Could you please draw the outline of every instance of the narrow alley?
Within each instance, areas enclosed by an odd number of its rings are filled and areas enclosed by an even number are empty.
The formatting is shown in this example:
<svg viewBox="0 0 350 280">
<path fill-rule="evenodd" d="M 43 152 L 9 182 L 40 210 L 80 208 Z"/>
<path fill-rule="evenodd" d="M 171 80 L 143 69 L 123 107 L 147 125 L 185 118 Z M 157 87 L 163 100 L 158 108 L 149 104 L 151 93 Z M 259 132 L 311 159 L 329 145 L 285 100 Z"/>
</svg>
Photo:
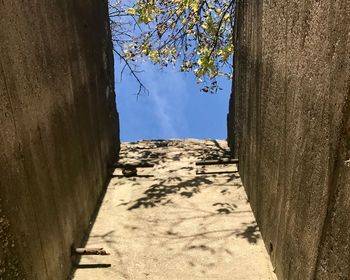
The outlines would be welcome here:
<svg viewBox="0 0 350 280">
<path fill-rule="evenodd" d="M 160 141 L 141 141 L 134 143 L 123 143 L 120 155 L 120 160 L 114 171 L 102 204 L 87 241 L 86 248 L 103 248 L 111 255 L 105 256 L 83 256 L 73 276 L 74 280 L 125 279 L 179 280 L 214 279 L 264 280 L 275 279 L 270 261 L 243 187 L 235 164 L 212 164 L 230 159 L 226 141 L 196 140 L 178 140 Z M 129 165 L 140 166 L 135 175 L 135 169 L 124 167 Z M 204 163 L 210 161 L 209 165 Z"/>
</svg>

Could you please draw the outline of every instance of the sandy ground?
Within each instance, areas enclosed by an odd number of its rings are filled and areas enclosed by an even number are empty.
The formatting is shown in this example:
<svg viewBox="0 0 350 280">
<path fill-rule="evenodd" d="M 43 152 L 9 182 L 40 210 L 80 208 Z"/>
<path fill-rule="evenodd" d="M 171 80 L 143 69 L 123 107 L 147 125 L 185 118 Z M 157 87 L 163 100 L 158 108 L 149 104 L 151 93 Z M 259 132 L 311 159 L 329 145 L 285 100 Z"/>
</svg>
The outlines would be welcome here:
<svg viewBox="0 0 350 280">
<path fill-rule="evenodd" d="M 222 165 L 199 168 L 194 165 L 197 160 L 225 158 L 228 150 L 224 141 L 209 141 L 187 140 L 185 141 L 167 141 L 129 143 L 123 144 L 120 161 L 125 163 L 146 161 L 155 163 L 155 167 L 151 168 L 138 169 L 138 176 L 129 178 L 123 176 L 120 169 L 116 169 L 91 232 L 86 247 L 102 247 L 109 252 L 110 256 L 83 256 L 74 275 L 74 280 L 125 279 L 177 280 L 216 279 L 263 280 L 274 279 L 270 261 L 238 174 L 235 165 Z"/>
</svg>

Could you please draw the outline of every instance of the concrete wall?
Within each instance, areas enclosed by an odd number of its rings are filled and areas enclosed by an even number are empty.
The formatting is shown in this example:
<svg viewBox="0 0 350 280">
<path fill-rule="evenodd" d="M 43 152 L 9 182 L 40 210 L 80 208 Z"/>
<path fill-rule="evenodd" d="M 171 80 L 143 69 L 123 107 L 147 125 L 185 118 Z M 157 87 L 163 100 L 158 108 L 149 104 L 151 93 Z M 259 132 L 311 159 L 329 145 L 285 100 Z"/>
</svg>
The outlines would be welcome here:
<svg viewBox="0 0 350 280">
<path fill-rule="evenodd" d="M 239 0 L 238 5 L 238 18 L 236 36 L 236 52 L 234 90 L 231 106 L 229 131 L 232 135 L 234 128 L 233 118 L 237 118 L 235 139 L 231 137 L 229 143 L 236 148 L 240 161 L 239 169 L 245 186 L 279 279 L 331 279 L 350 279 L 350 71 L 350 2 L 346 0 L 309 0 L 303 1 Z"/>
<path fill-rule="evenodd" d="M 66 279 L 71 266 L 70 245 L 80 243 L 107 177 L 107 163 L 113 160 L 118 151 L 118 123 L 113 86 L 113 60 L 109 36 L 109 27 L 106 1 L 78 0 L 46 1 L 0 1 L 0 186 L 0 279 Z"/>
</svg>

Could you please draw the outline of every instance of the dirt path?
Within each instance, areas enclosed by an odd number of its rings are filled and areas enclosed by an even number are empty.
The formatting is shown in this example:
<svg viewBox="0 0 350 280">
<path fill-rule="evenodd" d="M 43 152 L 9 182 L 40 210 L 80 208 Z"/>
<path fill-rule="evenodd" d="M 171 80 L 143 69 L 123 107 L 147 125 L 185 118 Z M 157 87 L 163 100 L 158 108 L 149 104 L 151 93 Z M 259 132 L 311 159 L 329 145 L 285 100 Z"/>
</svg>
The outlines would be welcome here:
<svg viewBox="0 0 350 280">
<path fill-rule="evenodd" d="M 84 256 L 75 274 L 74 280 L 125 279 L 177 280 L 216 279 L 263 280 L 274 279 L 269 259 L 244 191 L 234 165 L 211 166 L 204 168 L 195 167 L 195 160 L 221 158 L 226 156 L 227 147 L 223 141 L 209 141 L 187 140 L 177 141 L 142 142 L 131 144 L 124 144 L 121 155 L 121 162 L 139 162 L 145 160 L 156 164 L 154 168 L 139 169 L 137 177 L 125 178 L 120 169 L 116 169 L 89 238 L 87 247 L 103 247 L 112 255 L 108 256 Z M 99 264 L 111 264 L 110 268 L 98 268 Z"/>
</svg>

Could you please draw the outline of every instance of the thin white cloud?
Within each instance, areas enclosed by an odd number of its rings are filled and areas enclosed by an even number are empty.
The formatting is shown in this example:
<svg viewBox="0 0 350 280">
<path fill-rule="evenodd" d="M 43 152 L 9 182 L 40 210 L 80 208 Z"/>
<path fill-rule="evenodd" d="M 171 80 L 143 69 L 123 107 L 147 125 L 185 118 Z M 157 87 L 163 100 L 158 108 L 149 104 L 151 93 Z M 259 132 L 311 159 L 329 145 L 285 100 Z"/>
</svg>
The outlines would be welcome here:
<svg viewBox="0 0 350 280">
<path fill-rule="evenodd" d="M 151 98 L 154 108 L 150 108 L 154 114 L 162 131 L 163 137 L 170 138 L 178 138 L 183 132 L 187 132 L 188 128 L 187 120 L 184 116 L 184 110 L 186 106 L 188 97 L 187 96 L 188 90 L 186 84 L 185 78 L 183 73 L 176 72 L 176 70 L 168 70 L 165 72 L 160 72 L 157 68 L 150 64 L 145 64 L 143 68 L 145 72 L 142 75 L 145 83 L 150 91 L 149 97 Z"/>
<path fill-rule="evenodd" d="M 156 91 L 153 91 L 150 96 L 152 99 L 154 103 L 155 107 L 155 112 L 163 133 L 164 134 L 169 136 L 169 138 L 176 138 L 178 137 L 178 133 L 175 124 L 174 120 L 171 115 L 169 111 L 168 101 L 160 94 Z"/>
</svg>

